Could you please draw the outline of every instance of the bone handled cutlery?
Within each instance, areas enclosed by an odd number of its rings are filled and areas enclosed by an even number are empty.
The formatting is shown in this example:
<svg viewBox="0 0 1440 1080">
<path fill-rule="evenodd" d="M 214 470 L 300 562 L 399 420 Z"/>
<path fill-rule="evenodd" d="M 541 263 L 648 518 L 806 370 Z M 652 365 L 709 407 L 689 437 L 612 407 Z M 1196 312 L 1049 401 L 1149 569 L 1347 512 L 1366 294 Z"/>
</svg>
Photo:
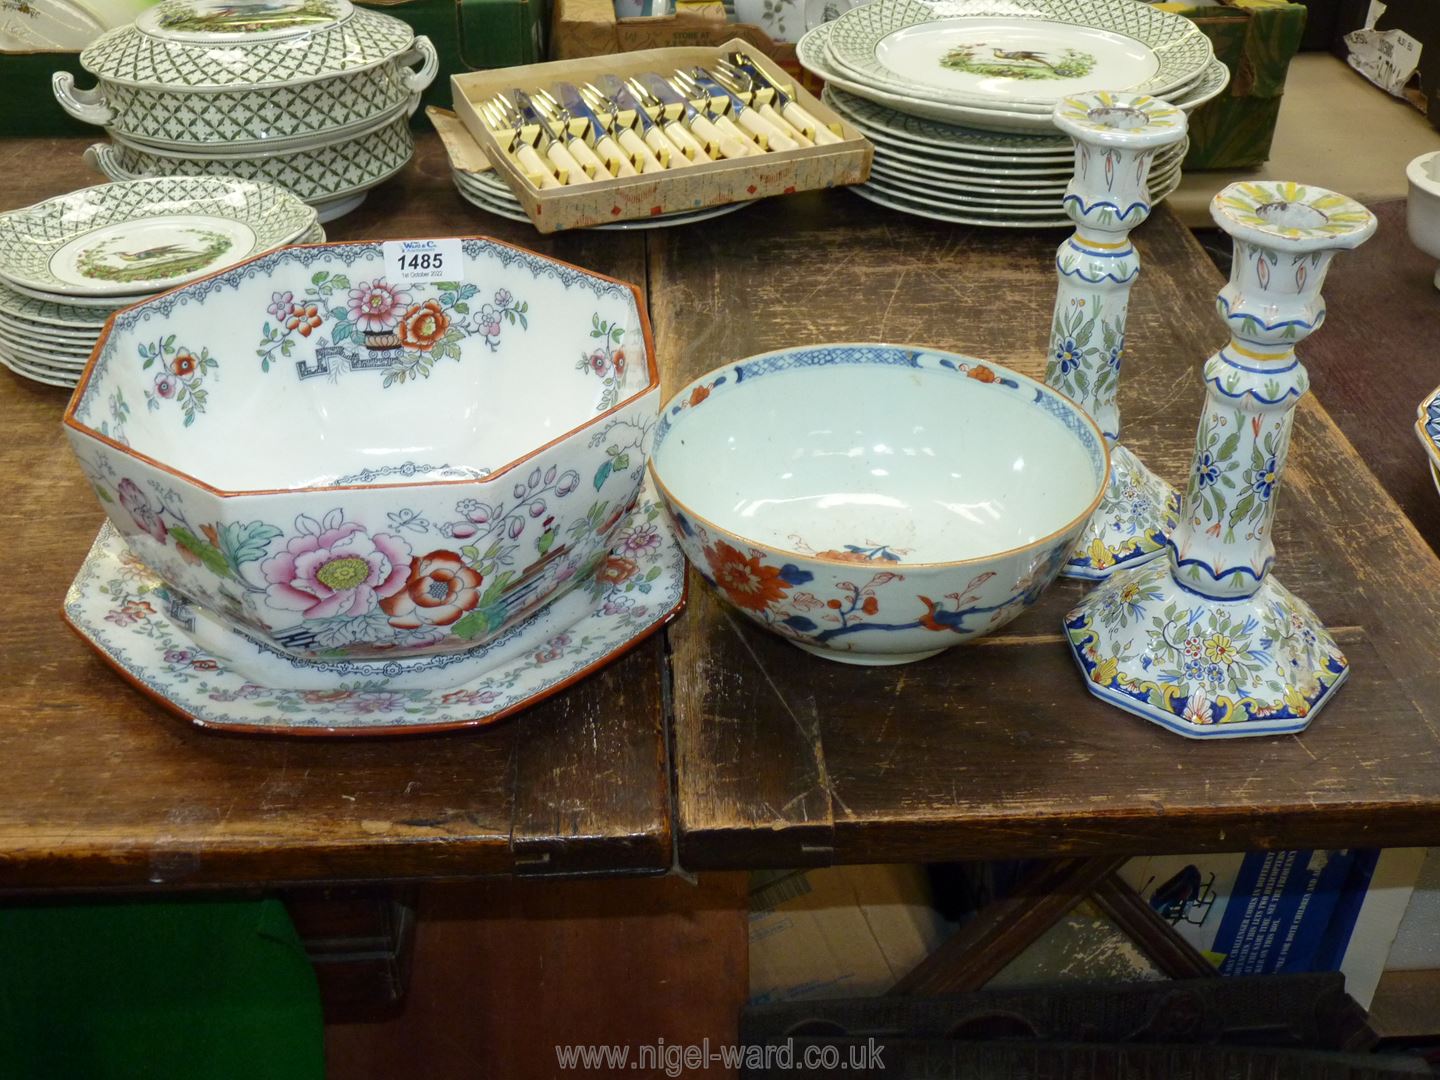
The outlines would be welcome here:
<svg viewBox="0 0 1440 1080">
<path fill-rule="evenodd" d="M 541 189 L 553 189 L 562 186 L 549 165 L 509 122 L 507 115 L 492 103 L 481 103 L 480 110 L 487 124 L 497 136 L 508 136 L 501 143 L 503 149 L 514 158 L 532 184 Z"/>
<path fill-rule="evenodd" d="M 709 161 L 712 156 L 709 151 L 690 131 L 680 117 L 681 113 L 679 108 L 672 110 L 637 79 L 632 77 L 625 80 L 625 86 L 661 128 L 673 144 L 689 159 L 696 162 Z"/>
<path fill-rule="evenodd" d="M 666 167 L 651 148 L 620 116 L 620 106 L 591 83 L 585 83 L 580 91 L 595 112 L 603 116 L 607 127 L 627 153 L 631 155 L 640 173 L 644 174 L 665 171 Z"/>
<path fill-rule="evenodd" d="M 703 67 L 695 66 L 686 74 L 692 84 L 697 86 L 700 92 L 708 94 L 713 100 L 716 96 L 729 103 L 729 111 L 735 118 L 736 123 L 750 133 L 764 147 L 778 151 L 798 149 L 800 145 L 792 138 L 756 110 L 751 108 L 736 94 L 713 77 Z"/>
<path fill-rule="evenodd" d="M 584 137 L 586 121 L 577 120 L 550 95 L 544 89 L 533 91 L 532 100 L 539 113 L 585 171 L 592 178 L 610 178 L 615 174 L 608 164 L 598 156 Z"/>
<path fill-rule="evenodd" d="M 712 96 L 682 72 L 678 71 L 671 78 L 672 85 L 676 91 L 686 96 L 691 102 L 708 120 L 714 128 L 733 140 L 737 140 L 747 147 L 747 154 L 764 153 L 764 144 L 757 144 L 755 138 L 737 126 L 730 116 L 726 115 L 723 106 L 717 106 Z"/>
<path fill-rule="evenodd" d="M 526 92 L 517 88 L 509 91 L 516 110 L 527 125 L 535 125 L 543 133 L 546 155 L 570 185 L 581 184 L 592 180 L 595 172 L 594 168 L 586 169 L 569 150 L 560 134 L 537 109 Z"/>
<path fill-rule="evenodd" d="M 792 95 L 774 81 L 745 53 L 736 50 L 721 64 L 747 74 L 753 83 L 772 90 L 781 116 L 818 145 L 828 145 L 843 142 L 842 138 L 797 102 Z"/>
<path fill-rule="evenodd" d="M 676 110 L 676 114 L 693 135 L 727 159 L 747 157 L 759 152 L 749 140 L 738 133 L 733 135 L 720 130 L 705 113 L 699 112 L 685 94 L 658 73 L 647 73 L 638 77 L 653 96 L 663 103 L 667 110 Z"/>
<path fill-rule="evenodd" d="M 560 99 L 559 105 L 575 121 L 581 122 L 585 129 L 581 134 L 586 135 L 596 154 L 601 157 L 609 170 L 619 177 L 638 176 L 637 163 L 619 144 L 606 126 L 591 108 L 578 88 L 569 83 L 562 83 L 555 87 Z M 541 91 L 541 95 L 554 101 L 547 92 Z"/>
<path fill-rule="evenodd" d="M 757 80 L 746 71 L 737 68 L 722 59 L 718 63 L 713 73 L 717 81 L 733 92 L 774 126 L 803 147 L 815 145 L 805 132 L 796 128 L 777 111 L 765 93 L 775 89 L 768 84 L 757 85 Z"/>
<path fill-rule="evenodd" d="M 684 152 L 683 148 L 672 142 L 660 125 L 655 122 L 638 99 L 619 77 L 612 75 L 604 75 L 597 81 L 601 89 L 611 101 L 627 112 L 632 112 L 646 142 L 666 167 L 688 166 L 695 163 Z"/>
</svg>

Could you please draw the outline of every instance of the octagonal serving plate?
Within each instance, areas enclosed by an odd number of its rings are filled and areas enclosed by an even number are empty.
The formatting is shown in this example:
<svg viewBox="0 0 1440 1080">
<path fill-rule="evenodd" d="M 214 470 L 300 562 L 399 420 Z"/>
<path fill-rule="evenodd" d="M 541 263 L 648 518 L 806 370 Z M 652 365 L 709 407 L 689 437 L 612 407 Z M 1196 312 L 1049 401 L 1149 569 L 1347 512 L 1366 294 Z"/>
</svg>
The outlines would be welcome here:
<svg viewBox="0 0 1440 1080">
<path fill-rule="evenodd" d="M 648 487 L 620 530 L 603 567 L 585 590 L 514 625 L 502 636 L 468 653 L 404 660 L 309 662 L 289 657 L 210 619 L 151 573 L 109 524 L 103 527 L 67 595 L 63 614 L 72 628 L 131 684 L 198 726 L 242 732 L 293 735 L 396 735 L 486 726 L 538 702 L 604 666 L 665 625 L 683 607 L 686 580 L 684 559 Z"/>
</svg>

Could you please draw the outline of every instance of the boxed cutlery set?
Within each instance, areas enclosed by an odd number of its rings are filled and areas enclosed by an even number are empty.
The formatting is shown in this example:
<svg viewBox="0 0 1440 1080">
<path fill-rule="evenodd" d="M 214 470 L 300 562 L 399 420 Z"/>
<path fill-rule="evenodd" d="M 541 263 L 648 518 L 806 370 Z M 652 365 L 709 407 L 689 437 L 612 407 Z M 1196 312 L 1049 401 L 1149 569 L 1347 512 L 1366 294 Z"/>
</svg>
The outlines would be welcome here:
<svg viewBox="0 0 1440 1080">
<path fill-rule="evenodd" d="M 660 49 L 454 76 L 455 112 L 536 228 L 544 232 L 703 210 L 768 196 L 859 183 L 867 177 L 872 147 L 862 135 L 766 59 L 736 40 L 720 47 Z"/>
<path fill-rule="evenodd" d="M 64 420 L 74 453 L 109 519 L 66 600 L 66 619 L 131 681 L 198 724 L 252 733 L 377 734 L 483 726 L 556 692 L 652 634 L 682 608 L 687 564 L 742 617 L 819 658 L 859 666 L 915 663 L 1005 627 L 1062 575 L 1096 585 L 1064 619 L 1063 638 L 1090 693 L 1173 732 L 1199 739 L 1301 731 L 1333 696 L 1350 667 L 1320 618 L 1273 577 L 1272 522 L 1296 404 L 1309 383 L 1293 347 L 1324 320 L 1320 291 L 1330 259 L 1373 233 L 1375 217 L 1345 196 L 1295 183 L 1231 184 L 1213 199 L 1212 217 L 1234 240 L 1234 267 L 1218 306 L 1231 340 L 1204 364 L 1207 393 L 1188 477 L 1174 487 L 1122 439 L 1119 388 L 1130 293 L 1145 286 L 1132 234 L 1178 181 L 1191 111 L 1225 87 L 1229 74 L 1191 23 L 1133 0 L 871 0 L 805 32 L 798 57 L 828 84 L 818 99 L 745 41 L 580 58 L 453 76 L 454 114 L 432 109 L 459 195 L 478 209 L 554 231 L 698 226 L 761 198 L 843 186 L 884 207 L 941 221 L 1014 228 L 1063 225 L 1043 380 L 955 351 L 878 341 L 796 346 L 728 363 L 682 387 L 662 387 L 641 289 L 483 236 L 325 243 L 319 220 L 348 209 L 410 156 L 409 116 L 433 73 L 433 52 L 399 23 L 340 0 L 166 0 L 86 50 L 93 91 L 56 76 L 60 100 L 112 134 L 91 156 L 111 176 L 153 172 L 0 215 L 0 360 L 22 376 L 76 388 Z M 397 154 L 375 169 L 360 145 L 387 130 Z M 357 177 L 332 183 L 334 155 Z"/>
</svg>

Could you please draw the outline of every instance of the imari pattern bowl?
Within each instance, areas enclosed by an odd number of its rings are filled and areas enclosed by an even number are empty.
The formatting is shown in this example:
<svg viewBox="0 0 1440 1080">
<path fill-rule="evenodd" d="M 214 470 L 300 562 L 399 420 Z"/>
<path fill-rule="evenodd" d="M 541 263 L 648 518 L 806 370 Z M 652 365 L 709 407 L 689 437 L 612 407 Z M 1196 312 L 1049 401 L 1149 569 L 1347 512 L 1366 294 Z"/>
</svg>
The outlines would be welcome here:
<svg viewBox="0 0 1440 1080">
<path fill-rule="evenodd" d="M 1071 544 L 1099 502 L 1109 470 L 1107 445 L 1097 425 L 1072 401 L 1036 380 L 969 357 L 912 347 L 846 343 L 763 354 L 712 372 L 686 387 L 665 407 L 650 467 L 686 556 L 723 597 L 749 618 L 817 656 L 858 664 L 897 664 L 918 660 L 999 628 L 1031 604 L 1054 579 Z"/>
<path fill-rule="evenodd" d="M 319 659 L 447 652 L 474 648 L 596 572 L 640 486 L 658 409 L 658 379 L 649 329 L 635 288 L 498 242 L 468 238 L 453 279 L 422 285 L 387 279 L 381 244 L 363 243 L 281 249 L 118 313 L 103 334 L 66 416 L 67 433 L 88 479 L 125 542 L 174 592 L 291 655 Z"/>
</svg>

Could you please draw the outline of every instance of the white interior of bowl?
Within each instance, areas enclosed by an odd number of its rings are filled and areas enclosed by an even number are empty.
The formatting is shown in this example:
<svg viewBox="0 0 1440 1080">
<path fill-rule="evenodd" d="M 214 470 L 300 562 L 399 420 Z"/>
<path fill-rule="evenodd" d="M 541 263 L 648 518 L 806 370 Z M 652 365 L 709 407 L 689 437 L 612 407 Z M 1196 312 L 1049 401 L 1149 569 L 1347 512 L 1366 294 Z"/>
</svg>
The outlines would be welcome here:
<svg viewBox="0 0 1440 1080">
<path fill-rule="evenodd" d="M 1440 151 L 1435 151 L 1417 157 L 1410 162 L 1407 169 L 1408 180 L 1415 188 L 1433 197 L 1440 197 Z"/>
<path fill-rule="evenodd" d="M 382 294 L 368 332 L 356 316 L 385 275 L 380 244 L 288 249 L 120 313 L 76 407 L 74 420 L 202 482 L 228 492 L 472 477 L 493 471 L 564 435 L 648 385 L 649 374 L 638 310 L 629 288 L 525 252 L 484 241 L 467 241 L 460 290 L 432 285 L 406 286 L 394 304 Z M 439 304 L 446 330 L 463 329 L 450 356 L 434 337 L 442 322 L 427 318 L 426 303 Z M 317 285 L 340 275 L 347 283 L 324 296 Z"/>
<path fill-rule="evenodd" d="M 728 387 L 679 415 L 652 457 L 657 474 L 677 501 L 697 515 L 758 544 L 790 551 L 819 552 L 886 546 L 906 563 L 961 561 L 1023 546 L 1060 530 L 1085 511 L 1101 488 L 1103 464 L 1060 419 L 1033 403 L 1032 394 L 942 371 L 875 365 L 834 365 L 778 371 Z"/>
</svg>

